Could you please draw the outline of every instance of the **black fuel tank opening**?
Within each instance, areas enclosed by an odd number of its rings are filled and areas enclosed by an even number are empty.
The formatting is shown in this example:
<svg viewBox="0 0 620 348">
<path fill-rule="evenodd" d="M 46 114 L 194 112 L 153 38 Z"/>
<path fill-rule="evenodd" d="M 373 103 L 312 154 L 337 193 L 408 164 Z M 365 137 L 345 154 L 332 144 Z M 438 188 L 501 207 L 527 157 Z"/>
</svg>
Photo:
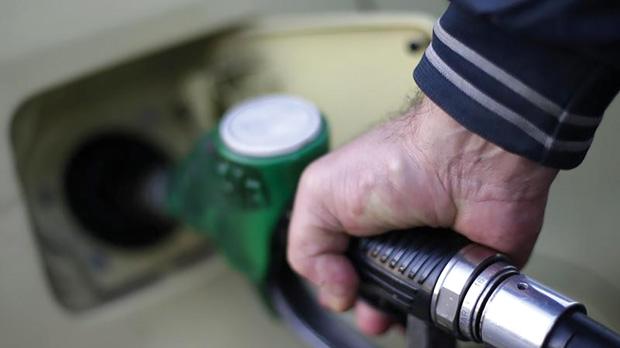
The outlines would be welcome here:
<svg viewBox="0 0 620 348">
<path fill-rule="evenodd" d="M 175 226 L 174 222 L 152 211 L 144 201 L 144 184 L 150 173 L 166 168 L 171 161 L 161 150 L 152 144 L 134 135 L 117 132 L 100 134 L 84 141 L 69 158 L 64 172 L 64 188 L 68 204 L 76 219 L 92 237 L 114 246 L 129 249 L 137 249 L 156 245 L 172 233 Z"/>
</svg>

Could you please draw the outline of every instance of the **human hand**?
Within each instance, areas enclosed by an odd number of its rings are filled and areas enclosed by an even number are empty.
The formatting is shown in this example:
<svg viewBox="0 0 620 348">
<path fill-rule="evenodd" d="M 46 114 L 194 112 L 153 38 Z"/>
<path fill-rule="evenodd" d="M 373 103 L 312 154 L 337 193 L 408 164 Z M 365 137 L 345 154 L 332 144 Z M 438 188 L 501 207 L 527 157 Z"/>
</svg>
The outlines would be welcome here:
<svg viewBox="0 0 620 348">
<path fill-rule="evenodd" d="M 520 266 L 527 261 L 541 228 L 549 188 L 558 171 L 505 151 L 464 128 L 426 97 L 403 117 L 388 122 L 312 163 L 304 172 L 299 184 L 289 230 L 288 260 L 294 270 L 319 287 L 319 302 L 335 311 L 347 310 L 355 303 L 358 278 L 352 265 L 344 255 L 350 236 L 363 237 L 382 233 L 391 230 L 418 226 L 449 227 L 474 241 L 507 254 Z M 389 319 L 361 301 L 357 303 L 356 312 L 358 327 L 367 334 L 380 334 L 390 327 Z"/>
</svg>

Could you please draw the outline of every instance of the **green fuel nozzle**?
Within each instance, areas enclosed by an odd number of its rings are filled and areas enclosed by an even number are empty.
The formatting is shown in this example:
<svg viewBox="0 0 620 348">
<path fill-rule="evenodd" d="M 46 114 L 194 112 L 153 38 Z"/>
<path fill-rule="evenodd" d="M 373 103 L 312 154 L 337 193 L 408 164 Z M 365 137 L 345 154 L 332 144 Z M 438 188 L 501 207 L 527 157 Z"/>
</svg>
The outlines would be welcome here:
<svg viewBox="0 0 620 348">
<path fill-rule="evenodd" d="M 270 260 L 272 236 L 282 216 L 292 203 L 297 184 L 303 170 L 310 162 L 328 151 L 328 137 L 327 124 L 316 106 L 301 98 L 284 95 L 271 95 L 250 100 L 235 107 L 225 114 L 218 128 L 207 133 L 199 140 L 189 155 L 174 168 L 154 174 L 147 185 L 151 201 L 168 215 L 194 228 L 197 232 L 208 236 L 233 266 L 257 285 L 264 283 L 267 277 Z"/>
</svg>

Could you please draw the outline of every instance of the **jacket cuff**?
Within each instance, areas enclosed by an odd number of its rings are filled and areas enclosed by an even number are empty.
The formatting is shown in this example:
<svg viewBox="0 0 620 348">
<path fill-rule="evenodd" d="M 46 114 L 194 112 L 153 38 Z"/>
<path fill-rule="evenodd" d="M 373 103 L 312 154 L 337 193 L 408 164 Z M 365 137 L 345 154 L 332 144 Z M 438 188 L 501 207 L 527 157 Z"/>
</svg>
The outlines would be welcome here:
<svg viewBox="0 0 620 348">
<path fill-rule="evenodd" d="M 424 56 L 414 71 L 414 77 L 421 90 L 440 107 L 464 127 L 510 152 L 520 155 L 547 166 L 564 169 L 573 168 L 580 164 L 591 144 L 596 129 L 600 122 L 604 111 L 620 88 L 618 81 L 618 73 L 610 67 L 582 56 L 563 47 L 546 44 L 511 33 L 493 24 L 487 17 L 473 15 L 453 4 L 435 24 L 432 42 L 427 48 Z"/>
</svg>

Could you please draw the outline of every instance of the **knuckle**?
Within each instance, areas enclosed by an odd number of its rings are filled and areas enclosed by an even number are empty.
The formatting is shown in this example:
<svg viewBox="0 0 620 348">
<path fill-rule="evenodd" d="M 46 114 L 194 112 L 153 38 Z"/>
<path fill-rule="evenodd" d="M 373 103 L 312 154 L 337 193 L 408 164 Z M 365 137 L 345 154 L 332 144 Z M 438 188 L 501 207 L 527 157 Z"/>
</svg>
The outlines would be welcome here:
<svg viewBox="0 0 620 348">
<path fill-rule="evenodd" d="M 305 192 L 309 193 L 314 192 L 322 187 L 321 183 L 325 177 L 324 172 L 323 166 L 319 161 L 311 163 L 308 167 L 306 167 L 301 176 L 298 189 L 301 192 Z"/>
<path fill-rule="evenodd" d="M 300 256 L 298 252 L 293 248 L 289 247 L 287 255 L 287 260 L 292 270 L 301 275 L 307 277 L 310 275 L 310 265 L 307 259 Z"/>
<path fill-rule="evenodd" d="M 374 211 L 377 208 L 370 204 L 371 196 L 376 195 L 381 189 L 379 186 L 379 179 L 377 173 L 370 171 L 358 175 L 354 178 L 350 178 L 350 182 L 345 185 L 344 194 L 346 197 L 343 204 L 340 205 L 340 212 L 339 216 L 341 225 L 344 230 L 350 233 L 357 234 L 363 234 L 370 225 L 374 225 L 368 220 L 371 219 Z"/>
</svg>

